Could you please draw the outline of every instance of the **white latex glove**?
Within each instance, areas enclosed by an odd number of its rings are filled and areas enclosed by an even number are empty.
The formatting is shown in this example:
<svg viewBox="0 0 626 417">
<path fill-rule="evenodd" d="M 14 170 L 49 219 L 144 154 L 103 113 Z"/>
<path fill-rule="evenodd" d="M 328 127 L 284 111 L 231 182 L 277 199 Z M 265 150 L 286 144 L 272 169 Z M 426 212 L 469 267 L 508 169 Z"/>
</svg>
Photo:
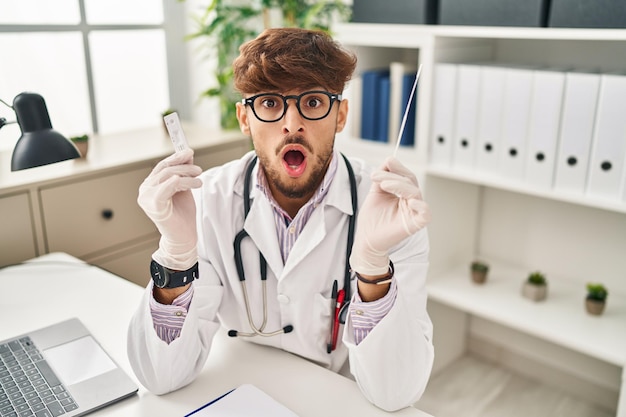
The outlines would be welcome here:
<svg viewBox="0 0 626 417">
<path fill-rule="evenodd" d="M 373 172 L 371 176 L 373 183 L 358 216 L 355 239 L 350 259 L 351 268 L 362 275 L 377 276 L 386 274 L 389 270 L 389 254 L 390 249 L 421 229 L 430 221 L 430 212 L 427 204 L 423 201 L 420 189 L 415 175 L 395 158 L 389 156 L 381 168 Z"/>
<path fill-rule="evenodd" d="M 176 270 L 186 270 L 192 267 L 197 261 L 196 207 L 190 189 L 201 187 L 202 183 L 197 176 L 201 174 L 202 170 L 199 166 L 193 165 L 193 150 L 189 149 L 171 155 L 158 163 L 139 188 L 138 203 L 147 215 L 154 223 L 161 234 L 159 248 L 153 255 L 153 259 L 165 267 Z"/>
</svg>

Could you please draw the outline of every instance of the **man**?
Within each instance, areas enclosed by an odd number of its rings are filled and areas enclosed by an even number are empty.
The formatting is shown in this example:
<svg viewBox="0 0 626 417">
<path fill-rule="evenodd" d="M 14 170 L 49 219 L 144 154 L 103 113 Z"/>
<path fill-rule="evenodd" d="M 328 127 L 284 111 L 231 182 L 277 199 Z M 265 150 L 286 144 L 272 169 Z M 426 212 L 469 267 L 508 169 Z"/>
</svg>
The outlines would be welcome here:
<svg viewBox="0 0 626 417">
<path fill-rule="evenodd" d="M 149 284 L 142 305 L 133 318 L 129 330 L 129 353 L 131 364 L 141 383 L 158 395 L 189 384 L 201 370 L 210 351 L 212 338 L 217 331 L 292 352 L 338 372 L 349 358 L 350 369 L 365 397 L 384 410 L 398 410 L 417 401 L 425 388 L 433 362 L 432 326 L 426 310 L 425 280 L 428 264 L 428 238 L 424 227 L 430 217 L 414 175 L 391 157 L 373 174 L 359 160 L 346 161 L 334 148 L 335 134 L 344 128 L 349 104 L 340 95 L 356 67 L 356 58 L 323 33 L 299 29 L 270 29 L 242 46 L 234 65 L 234 85 L 244 98 L 236 107 L 241 130 L 252 138 L 255 151 L 223 166 L 203 172 L 192 163 L 193 151 L 178 152 L 159 163 L 140 188 L 138 202 L 162 233 L 159 249 L 154 253 L 151 268 L 156 285 Z M 346 319 L 335 341 L 332 336 L 334 289 L 351 293 Z M 358 219 L 352 243 L 349 227 L 353 209 L 351 196 L 358 197 Z M 172 275 L 171 283 L 164 286 L 163 277 Z M 349 171 L 355 172 L 352 186 Z"/>
</svg>

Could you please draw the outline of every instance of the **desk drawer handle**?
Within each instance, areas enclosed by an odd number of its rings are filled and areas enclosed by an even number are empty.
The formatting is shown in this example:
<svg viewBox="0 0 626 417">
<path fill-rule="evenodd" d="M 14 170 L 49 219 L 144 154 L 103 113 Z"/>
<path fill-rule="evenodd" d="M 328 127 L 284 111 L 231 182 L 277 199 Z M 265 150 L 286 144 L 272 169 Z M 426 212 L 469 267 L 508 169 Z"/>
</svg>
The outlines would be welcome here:
<svg viewBox="0 0 626 417">
<path fill-rule="evenodd" d="M 103 218 L 107 220 L 108 220 L 112 219 L 114 214 L 113 210 L 109 209 L 103 209 L 101 213 Z"/>
</svg>

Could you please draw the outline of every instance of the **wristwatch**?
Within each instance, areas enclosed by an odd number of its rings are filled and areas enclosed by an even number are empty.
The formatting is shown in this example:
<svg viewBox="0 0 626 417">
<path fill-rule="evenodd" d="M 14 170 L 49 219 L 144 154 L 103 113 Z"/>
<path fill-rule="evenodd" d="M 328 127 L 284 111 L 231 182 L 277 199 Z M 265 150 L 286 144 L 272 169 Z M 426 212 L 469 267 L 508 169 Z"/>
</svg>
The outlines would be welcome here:
<svg viewBox="0 0 626 417">
<path fill-rule="evenodd" d="M 150 266 L 151 275 L 155 286 L 159 288 L 177 288 L 188 284 L 198 278 L 198 263 L 197 263 L 189 269 L 184 271 L 175 271 L 165 267 L 153 260 L 152 259 Z"/>
</svg>

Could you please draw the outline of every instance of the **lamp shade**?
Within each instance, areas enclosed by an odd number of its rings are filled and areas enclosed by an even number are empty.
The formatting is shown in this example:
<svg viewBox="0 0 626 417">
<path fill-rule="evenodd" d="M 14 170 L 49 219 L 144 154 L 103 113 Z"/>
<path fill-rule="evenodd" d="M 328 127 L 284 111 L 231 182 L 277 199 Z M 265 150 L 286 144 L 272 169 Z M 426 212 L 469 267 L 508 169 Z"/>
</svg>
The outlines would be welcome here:
<svg viewBox="0 0 626 417">
<path fill-rule="evenodd" d="M 15 147 L 12 155 L 11 170 L 15 171 L 49 164 L 80 157 L 78 150 L 71 142 L 57 131 L 53 129 L 45 102 L 40 94 L 24 92 L 14 97 L 13 106 L 22 134 Z"/>
</svg>

